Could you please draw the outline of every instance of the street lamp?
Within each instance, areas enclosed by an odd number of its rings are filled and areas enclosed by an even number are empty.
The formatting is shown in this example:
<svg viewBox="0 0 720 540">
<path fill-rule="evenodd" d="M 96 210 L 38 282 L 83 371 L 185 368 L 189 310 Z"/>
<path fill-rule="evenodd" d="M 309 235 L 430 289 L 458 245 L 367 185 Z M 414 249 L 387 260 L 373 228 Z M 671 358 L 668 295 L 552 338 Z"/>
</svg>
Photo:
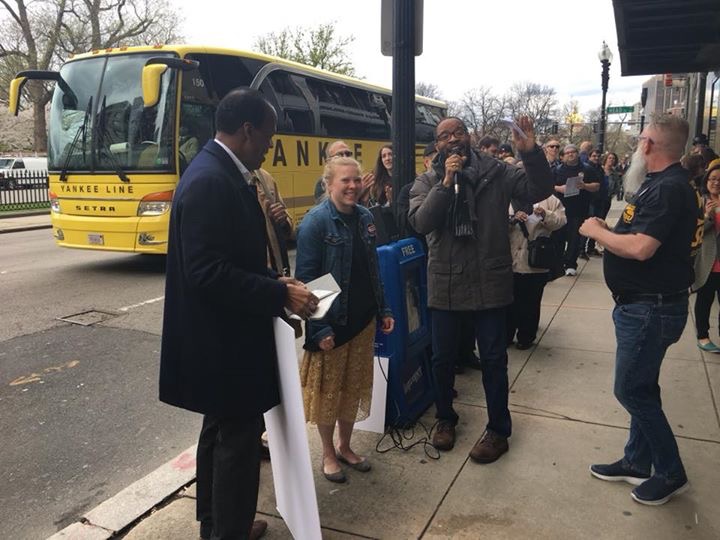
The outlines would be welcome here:
<svg viewBox="0 0 720 540">
<path fill-rule="evenodd" d="M 603 43 L 602 48 L 598 54 L 598 57 L 602 66 L 602 94 L 601 117 L 599 138 L 598 145 L 601 155 L 604 151 L 604 147 L 606 127 L 606 96 L 608 88 L 609 76 L 609 69 L 613 56 L 611 51 L 604 40 Z"/>
</svg>

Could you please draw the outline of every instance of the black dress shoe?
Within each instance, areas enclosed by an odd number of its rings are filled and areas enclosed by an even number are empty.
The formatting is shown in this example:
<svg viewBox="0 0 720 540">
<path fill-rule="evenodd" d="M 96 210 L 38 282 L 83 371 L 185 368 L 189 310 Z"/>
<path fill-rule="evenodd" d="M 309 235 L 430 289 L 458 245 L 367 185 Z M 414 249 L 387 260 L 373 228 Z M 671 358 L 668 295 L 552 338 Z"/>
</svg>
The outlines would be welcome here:
<svg viewBox="0 0 720 540">
<path fill-rule="evenodd" d="M 518 342 L 516 345 L 516 349 L 521 350 L 526 350 L 532 347 L 533 345 L 533 343 L 532 342 L 528 343 L 524 343 Z"/>
<path fill-rule="evenodd" d="M 482 369 L 481 360 L 473 353 L 469 354 L 463 361 L 463 366 L 471 368 L 471 369 L 480 370 Z"/>
<path fill-rule="evenodd" d="M 268 523 L 263 520 L 257 520 L 253 522 L 253 524 L 249 536 L 249 540 L 256 540 L 262 537 L 265 533 L 268 527 Z"/>
</svg>

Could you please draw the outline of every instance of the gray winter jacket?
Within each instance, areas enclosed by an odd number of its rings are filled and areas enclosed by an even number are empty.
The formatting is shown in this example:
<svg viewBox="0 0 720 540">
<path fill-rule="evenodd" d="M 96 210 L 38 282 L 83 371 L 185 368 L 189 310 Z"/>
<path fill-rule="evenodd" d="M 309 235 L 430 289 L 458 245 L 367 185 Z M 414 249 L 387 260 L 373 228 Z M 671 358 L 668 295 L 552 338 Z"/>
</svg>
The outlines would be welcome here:
<svg viewBox="0 0 720 540">
<path fill-rule="evenodd" d="M 486 155 L 473 152 L 462 172 L 461 183 L 470 186 L 478 221 L 477 238 L 455 237 L 451 223 L 454 189 L 443 187 L 444 167 L 437 157 L 433 164 L 433 170 L 422 174 L 415 181 L 410 194 L 409 222 L 417 232 L 426 235 L 428 246 L 428 305 L 432 308 L 456 311 L 491 309 L 508 305 L 513 301 L 513 277 L 508 228 L 508 208 L 511 198 L 535 203 L 545 199 L 553 193 L 553 177 L 544 154 L 537 145 L 534 150 L 521 156 L 525 169 L 508 164 Z"/>
</svg>

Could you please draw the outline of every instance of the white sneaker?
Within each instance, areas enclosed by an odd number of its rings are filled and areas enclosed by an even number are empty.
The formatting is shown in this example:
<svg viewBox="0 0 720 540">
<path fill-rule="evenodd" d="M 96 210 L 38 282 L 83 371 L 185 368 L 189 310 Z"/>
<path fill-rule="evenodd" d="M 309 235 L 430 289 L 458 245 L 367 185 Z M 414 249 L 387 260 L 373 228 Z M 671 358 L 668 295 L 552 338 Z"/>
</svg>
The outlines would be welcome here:
<svg viewBox="0 0 720 540">
<path fill-rule="evenodd" d="M 565 275 L 568 276 L 576 276 L 577 272 L 576 269 L 572 268 L 567 268 L 565 271 Z"/>
</svg>

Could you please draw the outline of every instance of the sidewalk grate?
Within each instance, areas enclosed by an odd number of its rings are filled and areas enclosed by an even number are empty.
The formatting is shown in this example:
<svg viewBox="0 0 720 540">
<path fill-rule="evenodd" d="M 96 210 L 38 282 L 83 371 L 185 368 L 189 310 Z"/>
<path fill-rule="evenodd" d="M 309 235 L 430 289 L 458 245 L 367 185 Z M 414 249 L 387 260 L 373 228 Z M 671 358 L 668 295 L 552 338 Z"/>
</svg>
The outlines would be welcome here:
<svg viewBox="0 0 720 540">
<path fill-rule="evenodd" d="M 91 326 L 119 316 L 122 313 L 98 310 L 89 310 L 86 311 L 62 317 L 58 317 L 57 320 L 83 326 Z"/>
</svg>

